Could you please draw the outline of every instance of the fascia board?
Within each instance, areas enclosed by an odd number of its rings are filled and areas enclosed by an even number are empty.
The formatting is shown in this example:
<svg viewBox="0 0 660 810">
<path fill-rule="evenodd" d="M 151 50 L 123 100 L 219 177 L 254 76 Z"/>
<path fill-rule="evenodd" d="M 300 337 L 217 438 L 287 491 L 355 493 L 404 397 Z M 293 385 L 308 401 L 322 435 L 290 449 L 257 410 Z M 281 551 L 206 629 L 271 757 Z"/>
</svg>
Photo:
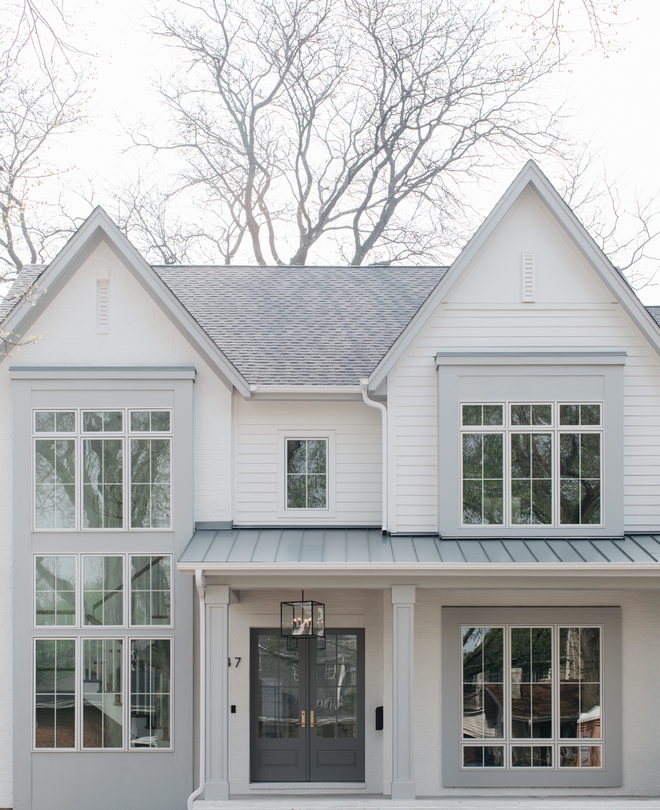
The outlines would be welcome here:
<svg viewBox="0 0 660 810">
<path fill-rule="evenodd" d="M 209 574 L 301 574 L 330 576 L 345 575 L 358 575 L 363 576 L 389 574 L 400 576 L 423 577 L 431 575 L 454 574 L 482 576 L 529 576 L 606 577 L 625 576 L 634 577 L 654 575 L 660 577 L 660 563 L 521 563 L 427 563 L 405 564 L 393 562 L 385 563 L 314 563 L 198 562 L 177 562 L 177 569 L 184 573 L 192 573 L 198 568 Z"/>
<path fill-rule="evenodd" d="M 246 399 L 250 397 L 250 388 L 247 381 L 192 317 L 181 303 L 117 227 L 102 207 L 97 207 L 65 245 L 39 278 L 38 285 L 48 291 L 48 295 L 53 297 L 103 239 L 169 319 L 203 357 L 230 388 L 234 385 Z M 37 306 L 19 304 L 9 315 L 3 324 L 4 330 L 21 335 L 41 314 Z M 33 303 L 38 304 L 45 293 L 38 292 Z"/>
<path fill-rule="evenodd" d="M 603 253 L 553 186 L 534 161 L 529 160 L 459 255 L 445 275 L 373 371 L 369 379 L 369 390 L 377 389 L 423 328 L 433 313 L 460 279 L 462 275 L 510 210 L 514 203 L 528 186 L 532 186 L 542 200 L 552 212 L 583 255 L 656 351 L 660 355 L 660 330 L 651 316 L 625 281 Z"/>
<path fill-rule="evenodd" d="M 624 351 L 616 352 L 533 352 L 436 352 L 436 366 L 535 366 L 594 366 L 625 365 L 628 353 Z"/>
</svg>

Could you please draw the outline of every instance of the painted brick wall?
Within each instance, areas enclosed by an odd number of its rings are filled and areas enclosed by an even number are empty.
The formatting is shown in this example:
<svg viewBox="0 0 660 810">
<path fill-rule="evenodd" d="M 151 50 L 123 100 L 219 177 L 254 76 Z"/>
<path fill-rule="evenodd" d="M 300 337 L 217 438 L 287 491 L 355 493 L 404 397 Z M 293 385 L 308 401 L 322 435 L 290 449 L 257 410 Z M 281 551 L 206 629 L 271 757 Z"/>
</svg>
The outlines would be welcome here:
<svg viewBox="0 0 660 810">
<path fill-rule="evenodd" d="M 101 244 L 43 313 L 29 332 L 43 336 L 37 344 L 23 347 L 0 366 L 0 468 L 6 472 L 0 490 L 0 666 L 0 807 L 12 807 L 12 545 L 11 478 L 8 472 L 12 466 L 11 384 L 7 372 L 11 365 L 183 365 L 194 366 L 198 373 L 195 385 L 195 516 L 197 520 L 226 520 L 231 518 L 231 393 L 174 327 L 143 289 L 106 246 Z M 110 267 L 110 330 L 108 334 L 96 334 L 96 267 Z"/>
</svg>

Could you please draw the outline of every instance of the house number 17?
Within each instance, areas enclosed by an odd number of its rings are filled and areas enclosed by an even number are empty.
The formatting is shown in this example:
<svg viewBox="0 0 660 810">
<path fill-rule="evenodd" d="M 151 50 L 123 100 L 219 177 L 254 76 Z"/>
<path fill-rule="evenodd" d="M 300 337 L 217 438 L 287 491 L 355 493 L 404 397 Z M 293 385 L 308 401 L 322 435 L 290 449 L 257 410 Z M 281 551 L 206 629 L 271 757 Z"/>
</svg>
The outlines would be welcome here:
<svg viewBox="0 0 660 810">
<path fill-rule="evenodd" d="M 235 667 L 238 667 L 241 661 L 241 657 L 235 657 Z M 228 667 L 232 667 L 232 659 L 228 657 Z"/>
</svg>

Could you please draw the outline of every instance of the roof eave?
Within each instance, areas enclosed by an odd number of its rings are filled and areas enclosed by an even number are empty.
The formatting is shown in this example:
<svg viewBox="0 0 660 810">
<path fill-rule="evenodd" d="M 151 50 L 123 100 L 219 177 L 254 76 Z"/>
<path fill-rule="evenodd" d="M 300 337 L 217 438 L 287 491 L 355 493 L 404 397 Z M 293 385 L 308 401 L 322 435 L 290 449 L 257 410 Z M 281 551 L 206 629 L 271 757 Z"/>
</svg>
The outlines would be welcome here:
<svg viewBox="0 0 660 810">
<path fill-rule="evenodd" d="M 38 289 L 31 303 L 17 304 L 2 324 L 3 329 L 14 334 L 24 335 L 41 313 L 38 303 L 49 303 L 101 241 L 105 241 L 112 250 L 171 321 L 230 388 L 234 385 L 244 397 L 250 397 L 250 387 L 248 382 L 209 337 L 166 285 L 117 227 L 102 207 L 97 207 L 38 278 Z M 1 363 L 7 355 L 0 355 Z M 43 300 L 47 293 L 49 297 L 47 302 Z"/>
<path fill-rule="evenodd" d="M 529 160 L 467 244 L 438 285 L 375 368 L 369 378 L 369 390 L 374 390 L 382 383 L 422 329 L 433 312 L 442 302 L 526 188 L 530 185 L 556 216 L 580 251 L 656 351 L 660 356 L 660 330 L 653 318 L 620 274 L 607 258 L 548 179 L 533 160 Z"/>
</svg>

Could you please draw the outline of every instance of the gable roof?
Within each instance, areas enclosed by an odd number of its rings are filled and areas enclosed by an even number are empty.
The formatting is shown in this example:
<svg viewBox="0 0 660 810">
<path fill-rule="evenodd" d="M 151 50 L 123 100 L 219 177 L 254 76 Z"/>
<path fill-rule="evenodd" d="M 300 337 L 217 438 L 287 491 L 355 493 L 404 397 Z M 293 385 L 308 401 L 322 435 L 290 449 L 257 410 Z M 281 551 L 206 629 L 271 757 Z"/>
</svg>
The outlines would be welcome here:
<svg viewBox="0 0 660 810">
<path fill-rule="evenodd" d="M 533 160 L 529 160 L 459 255 L 436 288 L 406 327 L 401 336 L 382 359 L 369 378 L 369 389 L 374 390 L 381 384 L 412 343 L 434 312 L 457 282 L 523 192 L 529 187 L 534 189 L 602 281 L 655 349 L 660 355 L 660 325 L 643 305 L 625 278 L 610 262 L 548 179 Z"/>
<path fill-rule="evenodd" d="M 252 385 L 299 385 L 354 386 L 370 374 L 447 271 L 446 267 L 375 267 L 259 267 L 255 266 L 185 267 L 156 266 L 155 270 L 195 319 Z"/>
<path fill-rule="evenodd" d="M 213 368 L 230 386 L 234 386 L 246 396 L 250 395 L 249 384 L 218 347 L 200 327 L 166 285 L 131 244 L 101 207 L 97 207 L 70 239 L 50 264 L 39 272 L 37 267 L 27 269 L 28 275 L 23 281 L 22 274 L 11 288 L 6 305 L 9 309 L 2 323 L 3 330 L 23 336 L 43 310 L 41 305 L 47 306 L 101 241 L 105 241 L 145 290 L 177 328 Z M 35 282 L 39 282 L 30 302 L 20 301 L 20 292 Z M 6 357 L 0 354 L 0 362 Z"/>
</svg>

